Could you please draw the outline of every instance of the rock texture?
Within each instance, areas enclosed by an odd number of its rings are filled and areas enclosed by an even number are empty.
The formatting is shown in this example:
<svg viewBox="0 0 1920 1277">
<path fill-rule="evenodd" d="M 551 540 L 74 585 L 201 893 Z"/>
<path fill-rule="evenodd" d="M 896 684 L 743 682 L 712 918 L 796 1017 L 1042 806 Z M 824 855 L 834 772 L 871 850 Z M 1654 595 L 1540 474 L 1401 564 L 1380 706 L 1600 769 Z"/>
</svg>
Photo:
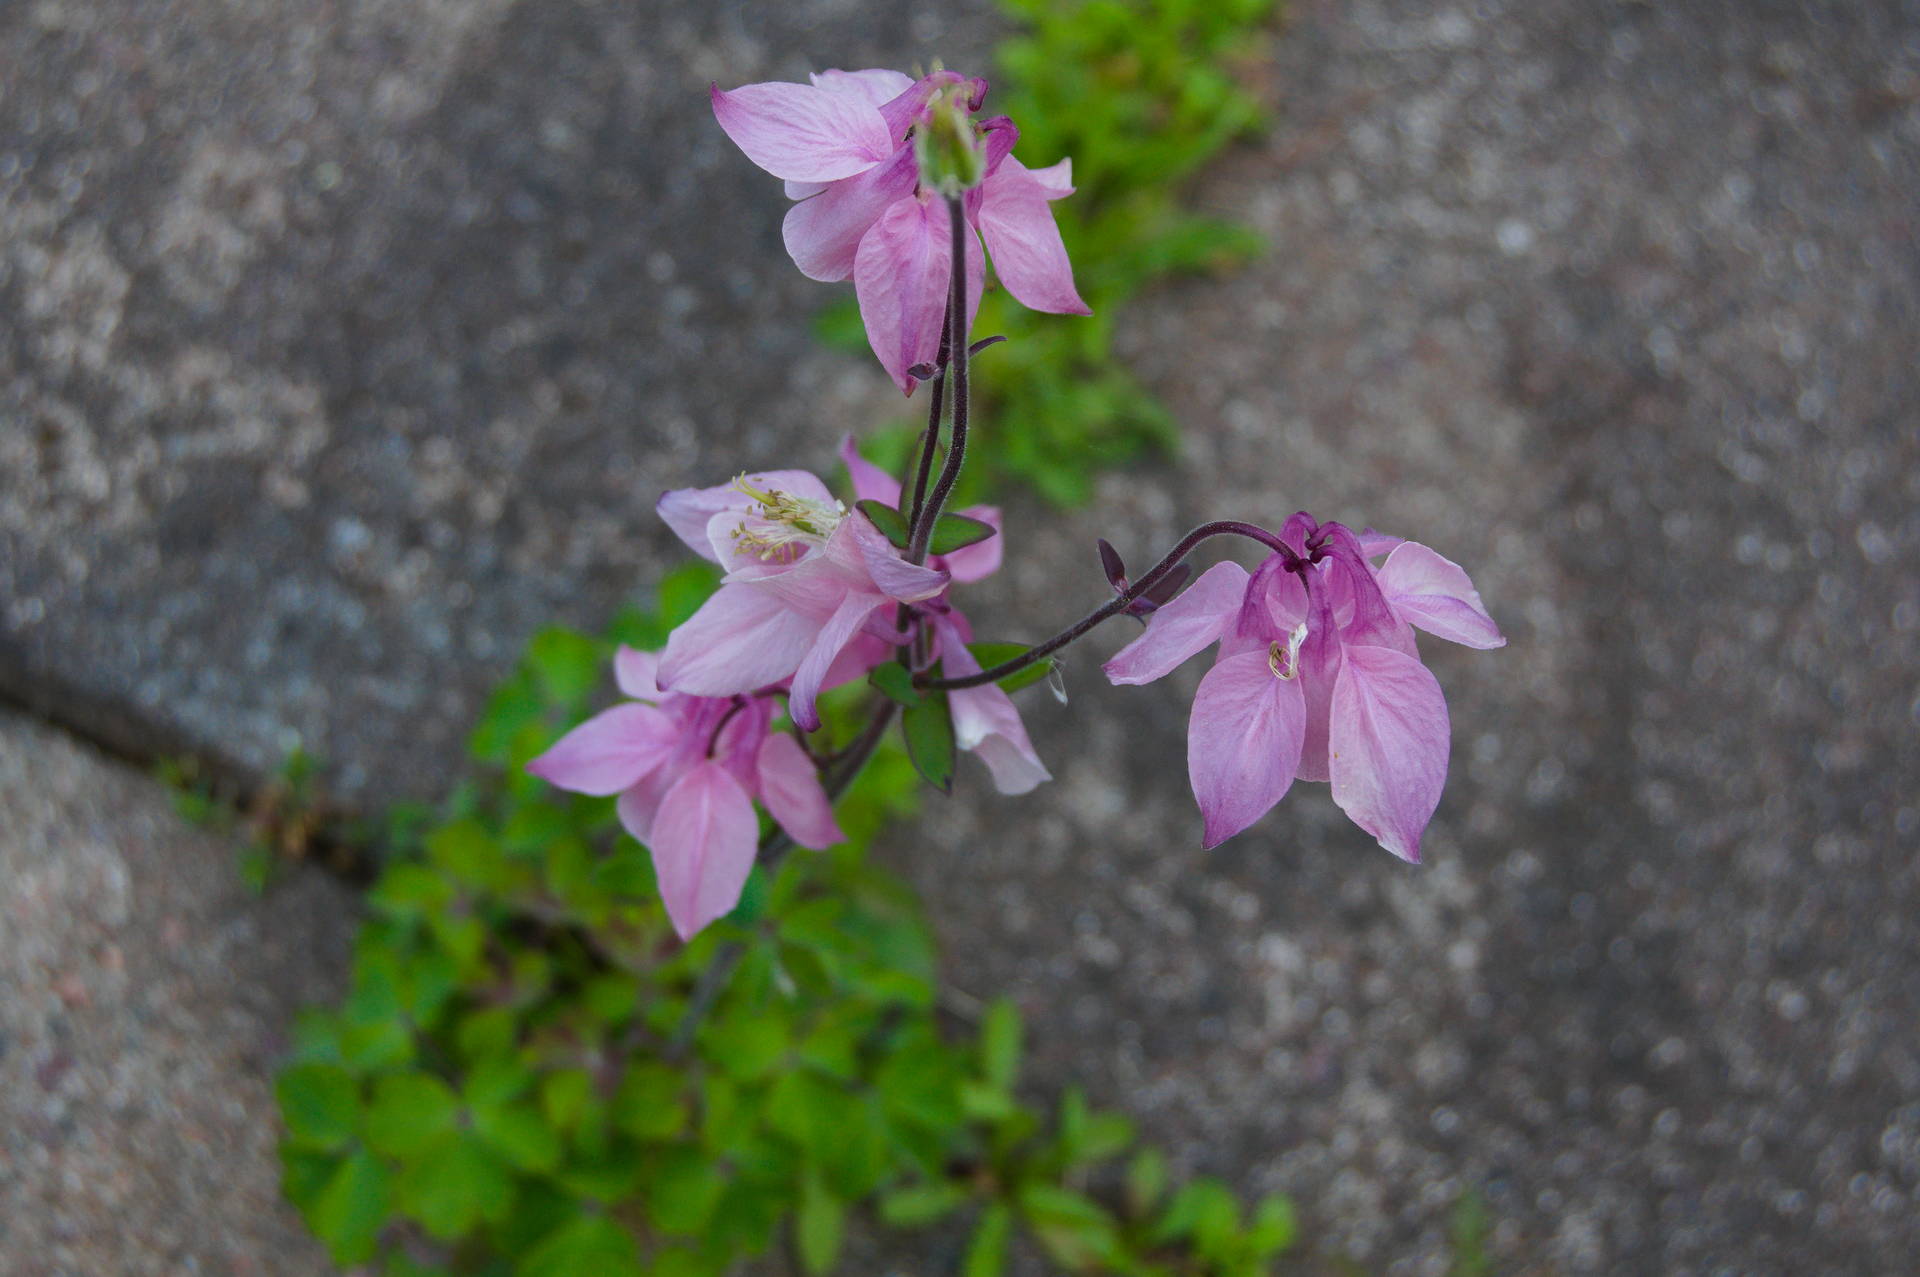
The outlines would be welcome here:
<svg viewBox="0 0 1920 1277">
<path fill-rule="evenodd" d="M 31 720 L 0 712 L 0 1044 L 0 1272 L 13 1277 L 215 1274 L 300 1276 L 334 1271 L 278 1191 L 277 1116 L 270 1081 L 296 1007 L 339 997 L 356 907 L 350 892 L 322 874 L 306 871 L 258 896 L 240 883 L 235 843 L 182 822 L 163 787 Z"/>
<path fill-rule="evenodd" d="M 1124 635 L 1098 637 L 1071 664 L 1069 709 L 1030 692 L 1030 721 L 1059 783 L 1011 804 L 972 788 L 890 852 L 933 899 L 961 987 L 1016 991 L 1032 1018 L 1036 1076 L 1134 1112 L 1192 1168 L 1298 1195 L 1315 1245 L 1378 1272 L 1443 1272 L 1449 1205 L 1469 1189 L 1488 1197 L 1500 1262 L 1517 1270 L 1812 1273 L 1896 1270 L 1920 1242 L 1920 981 L 1916 797 L 1920 343 L 1920 13 L 1912 3 L 1296 3 L 1282 38 L 1247 69 L 1278 106 L 1280 127 L 1209 174 L 1200 198 L 1265 230 L 1274 251 L 1245 274 L 1168 289 L 1122 317 L 1123 342 L 1188 427 L 1183 462 L 1105 479 L 1097 511 L 1066 518 L 1012 503 L 1020 560 L 981 593 L 1004 638 L 1035 634 L 1099 591 L 1093 537 L 1145 558 L 1203 515 L 1281 518 L 1294 507 L 1415 537 L 1467 565 L 1514 642 L 1497 654 L 1428 650 L 1454 709 L 1454 770 L 1420 870 L 1397 865 L 1307 785 L 1255 831 L 1203 856 L 1177 753 L 1195 671 L 1150 689 L 1104 689 L 1096 664 Z M 357 802 L 438 790 L 479 695 L 532 629 L 550 618 L 596 625 L 673 553 L 648 511 L 655 491 L 761 461 L 825 464 L 836 433 L 895 404 L 876 370 L 818 352 L 798 320 L 819 297 L 780 253 L 778 189 L 724 147 L 699 94 L 707 81 L 796 76 L 809 66 L 967 58 L 986 43 L 975 10 L 812 4 L 768 13 L 663 3 L 370 3 L 287 13 L 269 5 L 115 2 L 0 7 L 0 546 L 0 687 L 72 725 L 136 749 L 194 748 L 262 773 L 298 738 Z"/>
</svg>

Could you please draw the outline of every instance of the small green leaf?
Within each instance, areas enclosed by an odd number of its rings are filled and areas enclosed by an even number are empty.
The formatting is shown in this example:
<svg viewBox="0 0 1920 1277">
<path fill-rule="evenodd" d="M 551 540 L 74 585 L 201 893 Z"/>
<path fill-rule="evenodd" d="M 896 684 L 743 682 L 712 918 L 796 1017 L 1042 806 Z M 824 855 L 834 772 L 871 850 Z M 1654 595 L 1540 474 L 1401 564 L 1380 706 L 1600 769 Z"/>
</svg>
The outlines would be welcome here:
<svg viewBox="0 0 1920 1277">
<path fill-rule="evenodd" d="M 875 667 L 869 676 L 869 680 L 877 689 L 903 707 L 911 709 L 919 705 L 924 697 L 912 686 L 912 675 L 907 668 L 896 661 L 887 661 Z"/>
<path fill-rule="evenodd" d="M 983 1076 L 994 1087 L 1001 1090 L 1011 1090 L 1017 1080 L 1022 1049 L 1022 1025 L 1018 1010 L 1009 999 L 1002 997 L 991 1002 L 984 1016 L 981 1031 L 981 1065 Z"/>
<path fill-rule="evenodd" d="M 805 1270 L 816 1277 L 829 1273 L 837 1260 L 844 1233 L 845 1204 L 832 1194 L 816 1171 L 810 1170 L 802 1177 L 800 1200 L 795 1222 L 796 1239 Z"/>
<path fill-rule="evenodd" d="M 876 499 L 869 498 L 856 501 L 856 508 L 863 514 L 898 548 L 907 549 L 910 543 L 910 530 L 905 517 L 896 509 Z"/>
<path fill-rule="evenodd" d="M 457 1099 L 444 1081 L 429 1074 L 414 1072 L 383 1077 L 376 1084 L 367 1116 L 366 1142 L 376 1151 L 391 1157 L 411 1158 L 454 1129 L 459 1108 Z"/>
<path fill-rule="evenodd" d="M 663 1063 L 643 1060 L 633 1063 L 622 1081 L 613 1101 L 613 1120 L 621 1129 L 640 1140 L 668 1140 L 679 1134 L 685 1128 L 687 1113 L 681 1092 L 686 1079 L 685 1074 Z"/>
<path fill-rule="evenodd" d="M 558 1164 L 561 1154 L 560 1138 L 541 1113 L 530 1104 L 516 1103 L 479 1108 L 474 1112 L 475 1130 L 484 1140 L 519 1169 L 532 1172 L 548 1172 Z"/>
<path fill-rule="evenodd" d="M 1130 1211 L 1135 1217 L 1143 1216 L 1157 1203 L 1166 1187 L 1168 1172 L 1166 1158 L 1157 1148 L 1147 1147 L 1136 1154 L 1129 1164 L 1126 1174 L 1126 1195 Z"/>
<path fill-rule="evenodd" d="M 967 1191 L 953 1182 L 920 1185 L 895 1191 L 882 1197 L 879 1204 L 879 1216 L 888 1225 L 898 1227 L 918 1227 L 933 1223 L 949 1214 L 969 1198 Z"/>
<path fill-rule="evenodd" d="M 440 1142 L 404 1169 L 398 1188 L 404 1207 L 436 1238 L 450 1241 L 469 1233 L 481 1220 L 496 1222 L 505 1217 L 511 1205 L 514 1187 L 511 1175 L 500 1159 L 473 1135 L 462 1131 Z"/>
<path fill-rule="evenodd" d="M 953 723 L 948 697 L 943 691 L 924 694 L 921 704 L 903 711 L 903 728 L 909 755 L 920 775 L 930 784 L 944 793 L 950 793 L 954 774 L 956 747 Z"/>
<path fill-rule="evenodd" d="M 307 1213 L 308 1223 L 327 1244 L 335 1262 L 344 1267 L 361 1263 L 371 1257 L 380 1228 L 386 1221 L 389 1209 L 390 1175 L 383 1165 L 369 1153 L 360 1150 L 342 1162 Z"/>
<path fill-rule="evenodd" d="M 663 1232 L 695 1238 L 703 1234 L 717 1204 L 724 1185 L 717 1167 L 696 1148 L 681 1146 L 668 1150 L 658 1165 L 650 1187 L 644 1191 L 648 1210 L 656 1226 Z"/>
<path fill-rule="evenodd" d="M 1298 1229 L 1296 1213 L 1291 1199 L 1281 1194 L 1272 1194 L 1262 1199 L 1256 1208 L 1247 1237 L 1247 1242 L 1258 1258 L 1265 1259 L 1284 1252 L 1291 1247 L 1296 1238 Z"/>
<path fill-rule="evenodd" d="M 1005 1267 L 1013 1220 L 1011 1211 L 1004 1203 L 994 1202 L 982 1215 L 969 1244 L 963 1267 L 963 1277 L 999 1277 Z"/>
<path fill-rule="evenodd" d="M 576 1068 L 552 1072 L 541 1080 L 540 1093 L 542 1111 L 550 1124 L 561 1131 L 570 1131 L 578 1124 L 585 1112 L 592 1093 L 592 1077 L 585 1069 Z"/>
<path fill-rule="evenodd" d="M 997 531 L 992 525 L 981 520 L 957 513 L 943 513 L 935 525 L 929 545 L 930 552 L 935 555 L 944 555 L 995 536 Z"/>
<path fill-rule="evenodd" d="M 515 1277 L 582 1277 L 588 1273 L 596 1277 L 641 1277 L 644 1271 L 637 1258 L 633 1239 L 613 1221 L 601 1215 L 582 1213 L 543 1240 L 521 1260 L 514 1270 Z"/>
<path fill-rule="evenodd" d="M 977 643 L 968 645 L 968 650 L 985 671 L 1022 655 L 1029 650 L 1028 645 L 1015 643 Z M 997 680 L 997 686 L 1010 693 L 1021 689 L 1045 678 L 1055 664 L 1054 658 L 1048 657 L 1036 661 Z"/>
<path fill-rule="evenodd" d="M 359 1085 L 345 1069 L 326 1064 L 308 1064 L 287 1069 L 277 1078 L 276 1091 L 291 1142 L 300 1146 L 321 1149 L 340 1148 L 352 1137 L 360 1112 Z"/>
<path fill-rule="evenodd" d="M 565 706 L 584 698 L 594 687 L 600 676 L 601 657 L 598 645 L 584 635 L 558 627 L 551 627 L 536 634 L 529 646 L 527 658 L 549 703 Z"/>
</svg>

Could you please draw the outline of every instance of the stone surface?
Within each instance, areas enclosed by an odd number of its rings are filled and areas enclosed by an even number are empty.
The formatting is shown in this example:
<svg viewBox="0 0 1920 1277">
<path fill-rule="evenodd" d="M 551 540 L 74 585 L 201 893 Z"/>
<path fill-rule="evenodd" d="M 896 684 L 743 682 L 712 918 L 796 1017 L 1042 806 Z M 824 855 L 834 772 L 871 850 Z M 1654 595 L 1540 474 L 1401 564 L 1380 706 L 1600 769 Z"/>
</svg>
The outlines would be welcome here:
<svg viewBox="0 0 1920 1277">
<path fill-rule="evenodd" d="M 1124 635 L 1097 637 L 1070 665 L 1071 707 L 1028 693 L 1029 720 L 1059 782 L 1013 803 L 971 787 L 890 852 L 932 898 L 961 988 L 1016 991 L 1032 1020 L 1035 1076 L 1133 1112 L 1191 1168 L 1298 1195 L 1313 1244 L 1380 1272 L 1443 1272 L 1449 1206 L 1471 1188 L 1488 1197 L 1503 1265 L 1532 1272 L 1856 1272 L 1898 1269 L 1920 1241 L 1920 959 L 1916 959 L 1920 443 L 1916 443 L 1920 16 L 1912 4 L 1300 3 L 1272 58 L 1250 68 L 1282 112 L 1273 136 L 1214 169 L 1200 198 L 1266 231 L 1274 252 L 1246 274 L 1167 289 L 1122 318 L 1123 342 L 1188 427 L 1183 463 L 1105 479 L 1098 510 L 1064 519 L 1014 501 L 1009 530 L 1024 556 L 968 606 L 994 638 L 1039 634 L 1071 599 L 1098 600 L 1095 535 L 1143 560 L 1204 515 L 1279 519 L 1295 507 L 1416 537 L 1467 565 L 1514 642 L 1501 653 L 1427 650 L 1454 707 L 1454 771 L 1419 870 L 1392 862 L 1310 785 L 1251 833 L 1203 856 L 1178 754 L 1195 668 L 1150 689 L 1103 689 L 1096 664 Z M 647 511 L 655 490 L 761 461 L 823 461 L 842 424 L 890 410 L 878 371 L 816 352 L 797 319 L 818 297 L 779 252 L 779 194 L 711 129 L 699 89 L 827 64 L 966 53 L 902 7 L 802 6 L 761 21 L 719 6 L 387 3 L 290 15 L 248 5 L 32 4 L 0 14 L 0 408 L 25 428 L 0 431 L 0 682 L 82 728 L 147 749 L 186 744 L 268 770 L 297 734 L 360 801 L 438 789 L 478 695 L 530 629 L 551 617 L 597 625 L 671 550 Z"/>
<path fill-rule="evenodd" d="M 31 720 L 0 711 L 0 1062 L 0 1272 L 12 1277 L 118 1277 L 122 1274 L 323 1274 L 334 1270 L 279 1191 L 278 1120 L 270 1079 L 296 1008 L 340 996 L 356 907 L 350 891 L 318 872 L 301 872 L 259 896 L 241 884 L 234 841 L 183 823 L 164 787 Z"/>
</svg>

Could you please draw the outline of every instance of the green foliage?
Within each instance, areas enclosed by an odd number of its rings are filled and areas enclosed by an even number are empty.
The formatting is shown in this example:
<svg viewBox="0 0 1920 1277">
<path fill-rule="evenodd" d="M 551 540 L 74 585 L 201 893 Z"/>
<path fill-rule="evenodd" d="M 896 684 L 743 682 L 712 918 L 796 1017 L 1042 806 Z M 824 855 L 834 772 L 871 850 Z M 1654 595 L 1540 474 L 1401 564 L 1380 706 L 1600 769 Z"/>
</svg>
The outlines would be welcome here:
<svg viewBox="0 0 1920 1277">
<path fill-rule="evenodd" d="M 1165 276 L 1226 270 L 1261 251 L 1263 241 L 1246 227 L 1188 212 L 1179 199 L 1181 183 L 1230 142 L 1260 127 L 1263 113 L 1235 73 L 1259 65 L 1263 36 L 1276 5 L 1268 0 L 1000 0 L 1017 31 L 997 48 L 989 111 L 1011 115 L 1021 130 L 1016 154 L 1033 167 L 1071 157 L 1076 194 L 1051 204 L 1092 318 L 1066 318 L 1030 313 L 997 288 L 984 297 L 975 332 L 1008 336 L 1009 342 L 984 354 L 974 386 L 976 427 L 982 435 L 969 483 L 1016 477 L 1060 505 L 1087 500 L 1095 472 L 1176 444 L 1178 432 L 1166 411 L 1117 360 L 1113 348 L 1116 320 L 1139 289 Z M 857 312 L 849 299 L 821 318 L 822 336 L 851 350 L 867 348 Z M 908 425 L 889 452 L 903 455 L 918 425 Z"/>
<path fill-rule="evenodd" d="M 933 944 L 913 894 L 865 859 L 864 844 L 883 823 L 911 809 L 916 775 L 897 744 L 882 751 L 837 811 L 855 841 L 826 853 L 797 852 L 755 878 L 736 913 L 682 946 L 666 922 L 645 852 L 617 829 L 611 800 L 566 796 L 525 776 L 522 764 L 602 699 L 613 643 L 557 630 L 540 634 L 471 737 L 477 773 L 424 828 L 409 815 L 388 836 L 399 849 L 369 894 L 371 914 L 356 942 L 351 990 L 339 1009 L 303 1016 L 292 1060 L 278 1078 L 285 1190 L 339 1263 L 391 1275 L 719 1274 L 779 1244 L 811 1275 L 835 1272 L 848 1230 L 864 1221 L 906 1230 L 958 1219 L 970 1232 L 965 1272 L 998 1273 L 1019 1230 L 1071 1270 L 1147 1274 L 1259 1273 L 1292 1239 L 1262 1207 L 1247 1221 L 1224 1187 L 1200 1180 L 1166 1200 L 1165 1159 L 1137 1153 L 1122 1176 L 1133 1126 L 1069 1093 L 1050 1120 L 1016 1091 L 1025 1034 L 1012 1002 L 993 1002 L 974 1037 L 954 1037 L 935 1014 Z M 704 564 L 663 582 L 656 611 L 622 618 L 620 635 L 654 644 L 713 587 Z M 876 692 L 854 685 L 825 698 L 829 729 L 848 735 Z M 702 1013 L 701 979 L 728 961 L 732 970 Z"/>
</svg>

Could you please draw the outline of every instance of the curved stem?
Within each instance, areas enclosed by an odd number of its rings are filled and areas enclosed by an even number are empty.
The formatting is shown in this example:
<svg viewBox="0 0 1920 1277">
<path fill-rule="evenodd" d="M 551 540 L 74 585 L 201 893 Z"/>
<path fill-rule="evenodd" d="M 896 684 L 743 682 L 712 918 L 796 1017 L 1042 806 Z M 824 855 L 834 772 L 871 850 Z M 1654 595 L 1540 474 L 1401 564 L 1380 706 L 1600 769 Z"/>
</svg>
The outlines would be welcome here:
<svg viewBox="0 0 1920 1277">
<path fill-rule="evenodd" d="M 948 198 L 951 229 L 951 264 L 948 323 L 950 354 L 948 373 L 952 383 L 952 414 L 948 456 L 936 484 L 913 528 L 907 560 L 916 565 L 926 562 L 933 530 L 962 469 L 967 439 L 969 405 L 967 324 L 966 227 L 963 196 Z"/>
<path fill-rule="evenodd" d="M 1081 637 L 1106 620 L 1121 614 L 1169 573 L 1198 545 L 1216 535 L 1238 535 L 1254 540 L 1283 556 L 1291 564 L 1301 561 L 1298 554 L 1271 532 L 1243 521 L 1224 520 L 1207 523 L 1191 531 L 1155 565 L 1118 595 L 1059 633 L 1000 664 L 970 675 L 939 679 L 915 679 L 915 686 L 930 690 L 956 690 L 989 684 L 1034 664 Z"/>
<path fill-rule="evenodd" d="M 923 512 L 932 472 L 932 462 L 937 445 L 944 404 L 945 370 L 951 348 L 952 319 L 950 310 L 944 322 L 936 369 L 931 385 L 929 417 L 920 452 L 910 508 L 906 511 L 909 529 L 917 527 Z"/>
</svg>

